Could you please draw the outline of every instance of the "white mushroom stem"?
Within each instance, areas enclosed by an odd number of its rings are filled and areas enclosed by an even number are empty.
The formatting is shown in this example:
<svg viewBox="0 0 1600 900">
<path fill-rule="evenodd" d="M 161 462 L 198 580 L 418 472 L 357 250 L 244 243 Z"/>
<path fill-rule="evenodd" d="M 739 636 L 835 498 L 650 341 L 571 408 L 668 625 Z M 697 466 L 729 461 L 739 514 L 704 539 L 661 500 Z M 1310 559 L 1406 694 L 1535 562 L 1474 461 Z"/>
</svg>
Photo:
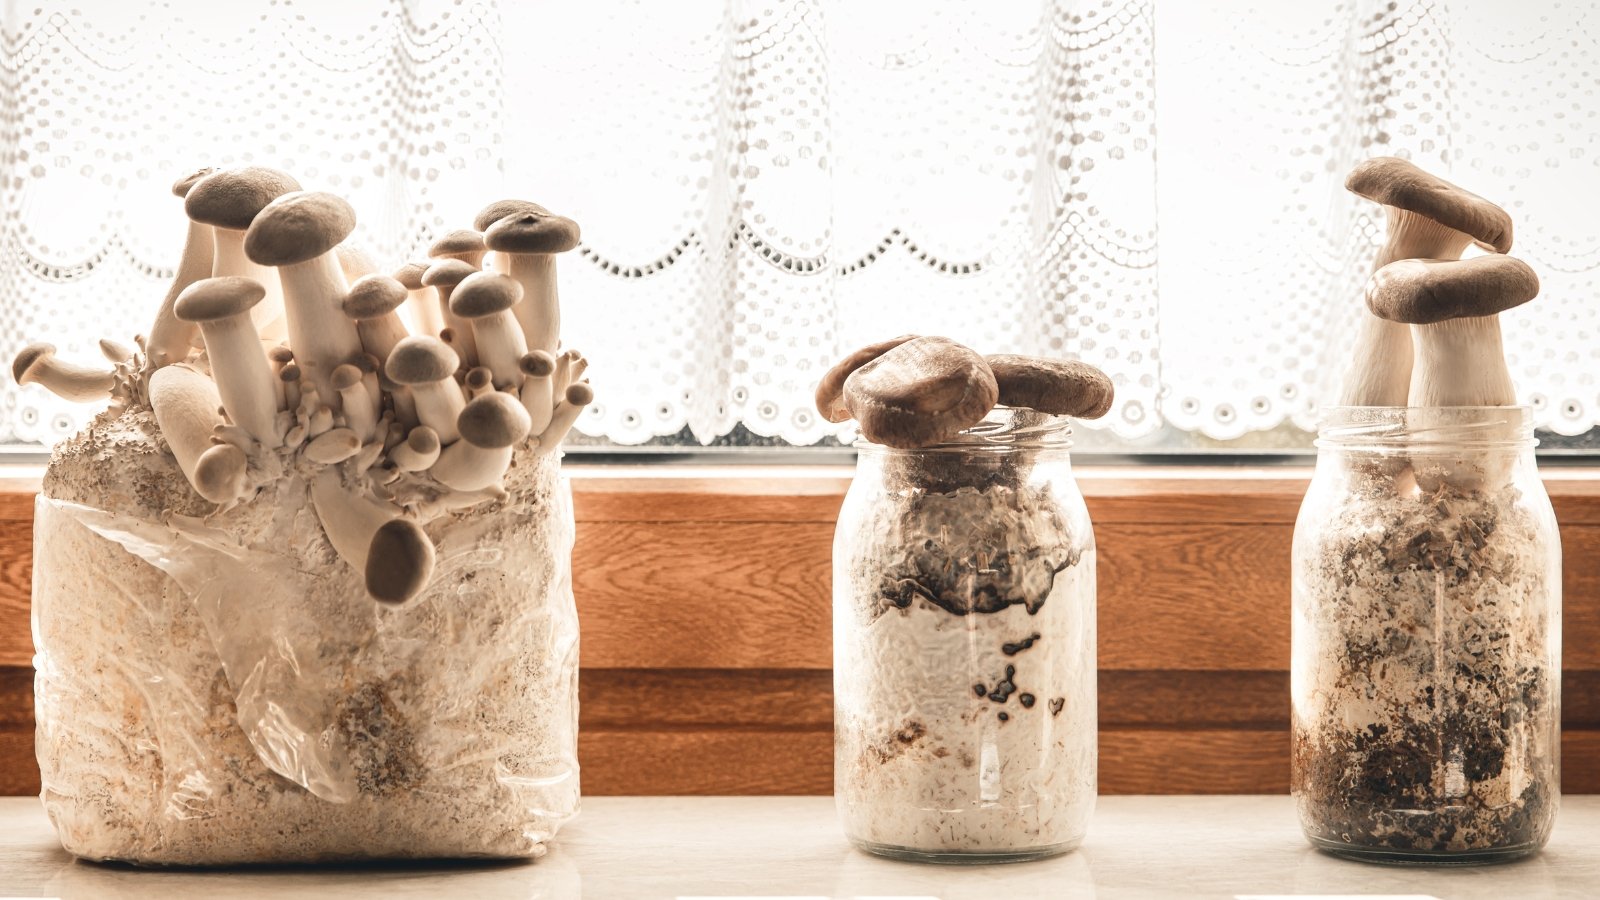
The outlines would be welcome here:
<svg viewBox="0 0 1600 900">
<path fill-rule="evenodd" d="M 1505 361 L 1499 315 L 1452 319 L 1432 324 L 1411 326 L 1416 337 L 1417 362 L 1409 405 L 1427 407 L 1452 406 L 1509 406 L 1516 402 L 1515 390 Z"/>
<path fill-rule="evenodd" d="M 459 440 L 442 450 L 430 470 L 432 477 L 446 486 L 458 491 L 475 491 L 495 485 L 500 481 L 509 465 L 513 454 L 513 447 L 482 448 L 465 440 Z"/>
<path fill-rule="evenodd" d="M 417 426 L 408 434 L 405 441 L 395 446 L 390 453 L 390 459 L 401 472 L 415 472 L 427 470 L 437 461 L 441 451 L 438 435 L 428 426 Z"/>
<path fill-rule="evenodd" d="M 123 364 L 129 362 L 136 352 L 134 348 L 122 342 L 107 338 L 103 338 L 98 341 L 98 346 L 104 358 L 114 364 Z"/>
<path fill-rule="evenodd" d="M 563 400 L 555 405 L 549 424 L 537 435 L 538 453 L 542 455 L 555 452 L 582 412 L 592 401 L 594 396 L 592 388 L 586 384 L 579 383 L 567 386 Z"/>
<path fill-rule="evenodd" d="M 360 342 L 366 353 L 376 357 L 380 362 L 386 360 L 394 345 L 409 335 L 399 315 L 393 311 L 377 318 L 356 321 L 356 326 Z"/>
<path fill-rule="evenodd" d="M 482 366 L 477 366 L 468 371 L 464 379 L 463 386 L 468 400 L 474 399 L 495 389 L 494 376 L 489 368 Z"/>
<path fill-rule="evenodd" d="M 401 307 L 408 324 L 409 333 L 437 336 L 445 326 L 442 317 L 437 293 L 434 288 L 425 286 L 419 289 L 408 291 L 408 297 Z"/>
<path fill-rule="evenodd" d="M 391 504 L 377 501 L 344 486 L 338 469 L 330 468 L 322 471 L 311 482 L 311 500 L 324 531 L 335 551 L 359 574 L 364 575 L 372 538 L 382 526 L 401 515 L 401 509 Z"/>
<path fill-rule="evenodd" d="M 211 226 L 190 220 L 183 250 L 173 282 L 164 298 L 146 341 L 146 371 L 151 372 L 158 368 L 187 359 L 191 341 L 197 332 L 196 325 L 176 319 L 173 309 L 177 297 L 190 285 L 213 274 L 215 240 Z"/>
<path fill-rule="evenodd" d="M 441 284 L 436 287 L 439 308 L 445 324 L 441 331 L 441 336 L 447 332 L 451 335 L 448 341 L 460 357 L 464 366 L 475 366 L 479 358 L 475 337 L 470 322 L 455 315 L 449 308 L 449 300 L 456 286 Z"/>
<path fill-rule="evenodd" d="M 267 448 L 279 447 L 274 425 L 275 416 L 278 409 L 278 389 L 250 317 L 250 310 L 233 315 L 201 323 L 213 377 L 229 418 Z"/>
<path fill-rule="evenodd" d="M 284 401 L 283 409 L 293 412 L 298 410 L 302 401 L 301 376 L 298 366 L 292 363 L 287 363 L 279 372 L 279 378 L 283 385 L 284 391 Z"/>
<path fill-rule="evenodd" d="M 390 381 L 380 373 L 380 382 L 382 389 L 388 396 L 392 404 L 396 421 L 405 426 L 414 426 L 420 423 L 415 402 L 409 388 Z"/>
<path fill-rule="evenodd" d="M 339 303 L 349 290 L 335 253 L 325 253 L 303 262 L 278 267 L 288 316 L 289 341 L 303 377 L 316 386 L 321 397 L 335 397 L 330 380 L 333 369 L 342 364 L 355 361 L 362 353 L 362 345 L 354 324 L 343 313 Z"/>
<path fill-rule="evenodd" d="M 374 438 L 377 421 L 375 409 L 360 368 L 347 364 L 336 369 L 333 381 L 341 399 L 347 425 L 364 443 Z"/>
<path fill-rule="evenodd" d="M 554 355 L 559 344 L 560 332 L 560 320 L 559 297 L 556 274 L 556 256 L 552 254 L 528 254 L 496 253 L 496 264 L 505 264 L 505 273 L 517 281 L 523 289 L 522 300 L 511 309 L 523 332 L 528 349 L 541 349 Z"/>
<path fill-rule="evenodd" d="M 222 402 L 211 379 L 187 365 L 178 364 L 163 367 L 152 374 L 149 387 L 149 398 L 156 421 L 181 470 L 202 497 L 215 503 L 228 503 L 236 497 L 218 489 L 213 478 L 199 479 L 196 470 L 201 457 L 214 446 L 212 439 L 214 428 L 225 423 L 218 410 Z"/>
<path fill-rule="evenodd" d="M 64 399 L 73 402 L 93 402 L 104 399 L 109 395 L 115 384 L 114 371 L 63 361 L 55 355 L 54 348 L 47 345 L 31 345 L 19 355 L 19 359 L 40 347 L 45 348 L 24 372 L 18 373 L 14 370 L 19 384 L 37 383 Z"/>
<path fill-rule="evenodd" d="M 495 389 L 518 385 L 522 377 L 519 368 L 519 360 L 529 349 L 520 325 L 509 309 L 471 319 L 479 363 L 491 371 Z"/>
<path fill-rule="evenodd" d="M 257 264 L 247 256 L 244 250 L 245 232 L 215 226 L 212 230 L 214 235 L 214 253 L 211 277 L 242 276 L 258 280 L 266 289 L 266 297 L 251 310 L 251 318 L 255 331 L 264 339 L 277 342 L 288 333 L 285 319 L 284 290 L 280 285 L 278 274 L 270 267 Z"/>
<path fill-rule="evenodd" d="M 308 418 L 308 435 L 314 438 L 329 431 L 333 426 L 334 417 L 332 409 L 326 405 L 316 405 Z"/>
<path fill-rule="evenodd" d="M 450 445 L 458 441 L 459 437 L 456 421 L 465 404 L 465 398 L 461 388 L 452 377 L 435 381 L 409 385 L 418 421 L 434 430 L 443 444 Z"/>
<path fill-rule="evenodd" d="M 534 374 L 535 370 L 524 364 L 525 379 L 519 392 L 520 400 L 529 414 L 532 424 L 530 433 L 541 434 L 550 424 L 554 403 L 552 379 L 554 373 L 548 370 L 543 374 Z"/>
</svg>

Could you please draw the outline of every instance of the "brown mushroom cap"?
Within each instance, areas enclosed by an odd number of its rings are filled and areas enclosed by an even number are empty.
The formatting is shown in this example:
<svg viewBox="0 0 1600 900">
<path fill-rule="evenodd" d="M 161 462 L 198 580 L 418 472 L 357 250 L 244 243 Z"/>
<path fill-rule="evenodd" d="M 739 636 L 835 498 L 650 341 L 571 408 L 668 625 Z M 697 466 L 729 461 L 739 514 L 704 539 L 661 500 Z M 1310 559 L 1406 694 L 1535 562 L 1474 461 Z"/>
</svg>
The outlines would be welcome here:
<svg viewBox="0 0 1600 900">
<path fill-rule="evenodd" d="M 400 340 L 391 351 L 386 361 L 384 371 L 392 381 L 404 385 L 429 383 L 452 378 L 460 364 L 459 355 L 442 341 L 427 335 L 413 335 Z"/>
<path fill-rule="evenodd" d="M 451 258 L 446 258 L 431 265 L 424 271 L 420 282 L 425 286 L 455 286 L 471 275 L 479 271 L 478 268 L 462 260 Z"/>
<path fill-rule="evenodd" d="M 584 381 L 568 385 L 564 393 L 564 402 L 574 406 L 586 406 L 592 402 L 594 398 L 593 387 Z"/>
<path fill-rule="evenodd" d="M 296 192 L 283 195 L 265 206 L 250 225 L 244 243 L 245 254 L 259 265 L 284 266 L 307 261 L 335 249 L 354 229 L 356 222 L 355 212 L 348 202 L 335 195 L 323 192 Z"/>
<path fill-rule="evenodd" d="M 287 383 L 292 383 L 300 381 L 302 376 L 299 368 L 297 364 L 291 362 L 285 365 L 278 373 L 280 380 Z"/>
<path fill-rule="evenodd" d="M 852 416 L 843 401 L 843 387 L 846 380 L 854 371 L 892 349 L 917 337 L 911 333 L 894 338 L 868 345 L 851 353 L 826 372 L 818 385 L 815 395 L 816 408 L 827 421 L 836 423 L 848 420 Z"/>
<path fill-rule="evenodd" d="M 176 180 L 172 186 L 172 192 L 176 197 L 184 198 L 198 181 L 217 171 L 214 167 L 203 167 Z"/>
<path fill-rule="evenodd" d="M 397 604 L 409 601 L 423 590 L 431 577 L 435 560 L 434 547 L 421 526 L 411 518 L 396 518 L 385 523 L 374 534 L 369 544 L 364 578 L 366 590 L 374 599 L 384 603 Z"/>
<path fill-rule="evenodd" d="M 1368 307 L 1374 315 L 1391 321 L 1423 325 L 1459 318 L 1490 316 L 1532 300 L 1539 292 L 1539 279 L 1530 266 L 1518 259 L 1496 254 L 1461 260 L 1398 260 L 1379 269 L 1368 282 L 1366 296 Z"/>
<path fill-rule="evenodd" d="M 483 390 L 492 386 L 493 374 L 488 367 L 479 366 L 468 370 L 463 379 L 464 386 L 472 390 Z"/>
<path fill-rule="evenodd" d="M 552 215 L 549 210 L 536 203 L 514 199 L 507 199 L 494 202 L 483 208 L 474 219 L 473 226 L 477 232 L 484 232 L 495 223 L 509 216 L 530 213 L 548 216 Z"/>
<path fill-rule="evenodd" d="M 215 171 L 191 184 L 185 196 L 185 212 L 190 219 L 205 224 L 236 231 L 247 230 L 256 216 L 268 205 L 280 196 L 301 190 L 300 184 L 286 173 L 265 167 L 246 166 Z"/>
<path fill-rule="evenodd" d="M 440 449 L 440 442 L 437 432 L 431 427 L 420 425 L 412 428 L 407 435 L 406 443 L 409 448 L 418 454 L 429 455 Z"/>
<path fill-rule="evenodd" d="M 525 254 L 555 254 L 570 251 L 580 243 L 580 228 L 574 220 L 549 213 L 526 212 L 503 218 L 493 223 L 484 233 L 486 247 L 497 252 Z"/>
<path fill-rule="evenodd" d="M 1347 189 L 1374 202 L 1415 213 L 1440 224 L 1464 233 L 1485 249 L 1500 253 L 1508 252 L 1512 246 L 1513 226 L 1509 214 L 1491 202 L 1421 169 L 1408 161 L 1394 157 L 1377 157 L 1358 164 L 1344 182 Z"/>
<path fill-rule="evenodd" d="M 213 445 L 202 453 L 195 463 L 194 480 L 197 492 L 203 497 L 214 502 L 223 502 L 240 496 L 245 490 L 248 465 L 244 452 L 232 444 L 223 443 Z"/>
<path fill-rule="evenodd" d="M 285 365 L 292 362 L 294 358 L 292 349 L 286 346 L 279 345 L 271 348 L 267 351 L 267 356 L 270 361 L 281 365 Z"/>
<path fill-rule="evenodd" d="M 458 416 L 457 426 L 462 438 L 475 447 L 490 449 L 510 447 L 526 438 L 531 428 L 531 418 L 522 404 L 507 392 L 489 392 L 469 401 Z"/>
<path fill-rule="evenodd" d="M 426 263 L 407 263 L 395 271 L 392 277 L 409 291 L 419 290 L 425 286 L 422 282 L 422 275 L 430 265 Z"/>
<path fill-rule="evenodd" d="M 347 363 L 336 367 L 331 374 L 330 379 L 331 386 L 337 391 L 347 390 L 362 382 L 363 374 L 361 369 L 355 365 Z"/>
<path fill-rule="evenodd" d="M 28 345 L 21 350 L 13 361 L 12 373 L 15 381 L 20 385 L 28 384 L 34 379 L 34 368 L 55 355 L 57 349 L 54 345 L 43 342 L 37 342 Z"/>
<path fill-rule="evenodd" d="M 912 449 L 944 442 L 983 419 L 998 400 L 998 388 L 993 374 L 983 357 L 966 347 L 943 337 L 919 337 L 901 344 L 861 366 L 844 381 L 844 401 L 867 439 L 893 448 Z"/>
<path fill-rule="evenodd" d="M 452 313 L 462 318 L 472 319 L 511 309 L 522 297 L 524 291 L 518 282 L 506 275 L 487 272 L 475 272 L 461 281 L 451 293 L 449 304 Z"/>
<path fill-rule="evenodd" d="M 1043 413 L 1089 419 L 1101 418 L 1110 410 L 1114 396 L 1114 386 L 1110 378 L 1097 368 L 1082 361 L 1018 355 L 1000 354 L 986 357 L 998 385 L 1000 405 L 1018 408 L 1029 408 Z"/>
<path fill-rule="evenodd" d="M 342 309 L 348 318 L 359 321 L 380 318 L 397 309 L 408 298 L 408 292 L 402 283 L 389 276 L 378 274 L 370 274 L 357 279 L 351 286 L 349 292 L 341 302 Z"/>
<path fill-rule="evenodd" d="M 461 229 L 450 232 L 438 239 L 429 247 L 428 254 L 430 258 L 476 255 L 481 256 L 486 250 L 481 232 L 468 229 Z"/>
<path fill-rule="evenodd" d="M 521 357 L 518 364 L 520 370 L 524 375 L 532 377 L 545 377 L 550 375 L 555 371 L 556 361 L 553 355 L 541 349 L 537 349 L 528 352 Z"/>
<path fill-rule="evenodd" d="M 239 276 L 223 276 L 199 280 L 190 285 L 181 292 L 174 303 L 173 312 L 179 320 L 194 323 L 220 320 L 244 313 L 258 304 L 266 295 L 266 287 L 254 278 Z"/>
</svg>

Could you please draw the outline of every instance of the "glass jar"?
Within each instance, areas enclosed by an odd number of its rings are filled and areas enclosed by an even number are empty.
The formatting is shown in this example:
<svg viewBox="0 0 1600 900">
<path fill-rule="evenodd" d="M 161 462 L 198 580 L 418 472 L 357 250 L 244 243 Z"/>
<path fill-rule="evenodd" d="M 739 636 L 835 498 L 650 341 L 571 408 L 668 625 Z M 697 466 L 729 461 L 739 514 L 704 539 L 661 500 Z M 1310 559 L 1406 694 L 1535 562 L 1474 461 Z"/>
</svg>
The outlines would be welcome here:
<svg viewBox="0 0 1600 900">
<path fill-rule="evenodd" d="M 1090 521 L 1070 465 L 1069 419 L 1001 407 L 948 444 L 911 451 L 861 443 L 856 476 L 842 507 L 834 544 L 835 794 L 846 835 L 863 850 L 895 857 L 947 862 L 1031 859 L 1069 851 L 1082 840 L 1096 795 L 1095 549 Z"/>
<path fill-rule="evenodd" d="M 1534 462 L 1531 414 L 1520 407 L 1354 408 L 1330 409 L 1321 432 L 1317 468 L 1296 523 L 1293 552 L 1292 693 L 1293 789 L 1303 830 L 1314 846 L 1337 855 L 1382 862 L 1469 863 L 1502 861 L 1534 853 L 1547 841 L 1559 802 L 1561 556 L 1557 524 Z"/>
</svg>

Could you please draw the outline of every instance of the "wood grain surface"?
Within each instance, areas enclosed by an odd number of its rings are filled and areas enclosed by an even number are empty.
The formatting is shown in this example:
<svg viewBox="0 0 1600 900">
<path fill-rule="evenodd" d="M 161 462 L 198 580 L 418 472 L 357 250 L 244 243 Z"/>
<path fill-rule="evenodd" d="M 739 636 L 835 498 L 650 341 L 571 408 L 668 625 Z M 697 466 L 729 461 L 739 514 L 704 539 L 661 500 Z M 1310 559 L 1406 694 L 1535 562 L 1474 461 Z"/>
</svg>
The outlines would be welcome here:
<svg viewBox="0 0 1600 900">
<path fill-rule="evenodd" d="M 585 792 L 593 794 L 825 793 L 831 790 L 831 549 L 833 522 L 849 480 L 834 468 L 759 474 L 736 468 L 711 474 L 685 469 L 576 471 L 574 585 L 583 627 L 580 752 Z M 1293 524 L 1308 473 L 1298 470 L 1079 470 L 1099 543 L 1100 786 L 1104 793 L 1280 792 L 1287 789 L 1289 553 Z M 1561 469 L 1546 480 L 1564 527 L 1565 787 L 1570 793 L 1600 790 L 1600 472 Z M 28 624 L 32 499 L 27 482 L 0 483 L 0 794 L 37 792 L 31 719 L 31 639 Z"/>
</svg>

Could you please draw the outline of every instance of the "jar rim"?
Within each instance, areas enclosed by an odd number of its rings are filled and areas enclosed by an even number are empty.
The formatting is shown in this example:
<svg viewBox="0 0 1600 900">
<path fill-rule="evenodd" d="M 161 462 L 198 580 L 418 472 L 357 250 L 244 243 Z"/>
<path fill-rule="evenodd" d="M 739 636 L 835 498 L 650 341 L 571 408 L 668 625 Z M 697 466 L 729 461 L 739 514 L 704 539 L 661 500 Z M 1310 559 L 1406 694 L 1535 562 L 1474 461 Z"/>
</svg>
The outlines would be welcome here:
<svg viewBox="0 0 1600 900">
<path fill-rule="evenodd" d="M 1537 445 L 1531 408 L 1524 405 L 1490 406 L 1408 407 L 1404 406 L 1333 406 L 1324 408 L 1315 445 L 1320 449 L 1437 449 L 1498 450 L 1529 449 Z"/>
<path fill-rule="evenodd" d="M 1020 450 L 1068 450 L 1073 446 L 1072 417 L 1038 412 L 1030 408 L 1001 406 L 995 407 L 980 421 L 947 441 L 925 447 L 912 449 L 894 448 L 862 438 L 852 444 L 859 451 L 889 454 L 907 454 L 965 452 L 1012 452 Z"/>
</svg>

